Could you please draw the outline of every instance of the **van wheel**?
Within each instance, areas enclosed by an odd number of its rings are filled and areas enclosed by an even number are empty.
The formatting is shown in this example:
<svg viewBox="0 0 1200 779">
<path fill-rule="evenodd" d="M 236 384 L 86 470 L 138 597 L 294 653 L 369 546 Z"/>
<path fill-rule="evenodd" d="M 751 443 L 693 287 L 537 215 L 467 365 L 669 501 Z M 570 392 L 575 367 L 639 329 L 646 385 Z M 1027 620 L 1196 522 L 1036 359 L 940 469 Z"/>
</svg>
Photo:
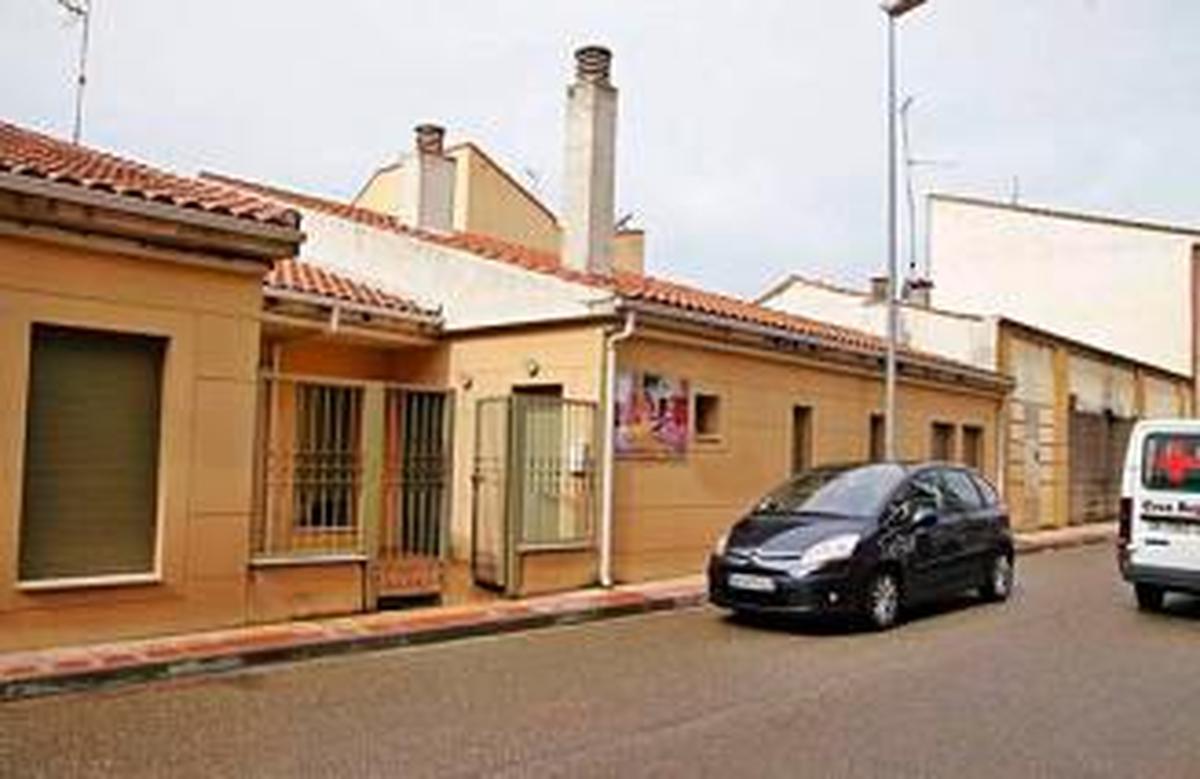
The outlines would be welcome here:
<svg viewBox="0 0 1200 779">
<path fill-rule="evenodd" d="M 1165 597 L 1165 591 L 1160 587 L 1147 584 L 1135 584 L 1135 594 L 1139 610 L 1154 612 L 1162 610 Z"/>
<path fill-rule="evenodd" d="M 871 578 L 866 590 L 863 607 L 863 616 L 868 626 L 874 630 L 881 631 L 893 628 L 898 621 L 901 599 L 901 591 L 898 577 L 887 571 L 878 573 Z"/>
<path fill-rule="evenodd" d="M 1010 557 L 1004 554 L 998 554 L 991 561 L 987 567 L 984 583 L 980 588 L 980 594 L 985 601 L 994 602 L 1001 602 L 1008 599 L 1012 591 L 1014 575 L 1013 565 Z"/>
</svg>

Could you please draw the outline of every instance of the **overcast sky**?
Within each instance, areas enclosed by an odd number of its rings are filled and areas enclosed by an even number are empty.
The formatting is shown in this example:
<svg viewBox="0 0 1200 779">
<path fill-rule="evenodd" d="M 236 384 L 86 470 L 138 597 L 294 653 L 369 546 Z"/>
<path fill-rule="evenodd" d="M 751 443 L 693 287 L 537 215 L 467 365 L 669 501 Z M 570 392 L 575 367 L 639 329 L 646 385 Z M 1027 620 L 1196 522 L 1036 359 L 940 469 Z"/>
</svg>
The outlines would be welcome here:
<svg viewBox="0 0 1200 779">
<path fill-rule="evenodd" d="M 884 21 L 874 0 L 517 0 L 469 1 L 96 0 L 84 142 L 186 173 L 212 169 L 341 198 L 350 198 L 373 169 L 411 147 L 412 126 L 428 120 L 447 125 L 451 140 L 478 141 L 557 207 L 561 165 L 564 90 L 576 45 L 599 41 L 615 51 L 613 80 L 620 89 L 618 208 L 648 230 L 649 271 L 751 296 L 791 269 L 857 283 L 884 266 Z M 951 164 L 917 170 L 916 187 L 1008 199 L 1017 175 L 1023 202 L 1193 224 L 1200 218 L 1200 2 L 1186 0 L 932 0 L 901 23 L 901 90 L 916 97 L 911 112 L 913 152 Z M 52 0 L 0 0 L 0 117 L 65 136 L 70 132 L 78 30 Z"/>
</svg>

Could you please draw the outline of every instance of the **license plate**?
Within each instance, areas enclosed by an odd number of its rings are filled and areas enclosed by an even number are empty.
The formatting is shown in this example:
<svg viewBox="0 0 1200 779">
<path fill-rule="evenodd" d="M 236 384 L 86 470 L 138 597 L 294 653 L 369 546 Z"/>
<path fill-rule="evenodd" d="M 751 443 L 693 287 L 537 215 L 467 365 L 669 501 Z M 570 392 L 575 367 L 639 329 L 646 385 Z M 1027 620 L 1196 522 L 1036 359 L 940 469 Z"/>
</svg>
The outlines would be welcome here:
<svg viewBox="0 0 1200 779">
<path fill-rule="evenodd" d="M 728 582 L 729 586 L 733 588 L 759 592 L 773 592 L 775 589 L 775 583 L 770 577 L 750 574 L 733 573 L 729 575 Z"/>
</svg>

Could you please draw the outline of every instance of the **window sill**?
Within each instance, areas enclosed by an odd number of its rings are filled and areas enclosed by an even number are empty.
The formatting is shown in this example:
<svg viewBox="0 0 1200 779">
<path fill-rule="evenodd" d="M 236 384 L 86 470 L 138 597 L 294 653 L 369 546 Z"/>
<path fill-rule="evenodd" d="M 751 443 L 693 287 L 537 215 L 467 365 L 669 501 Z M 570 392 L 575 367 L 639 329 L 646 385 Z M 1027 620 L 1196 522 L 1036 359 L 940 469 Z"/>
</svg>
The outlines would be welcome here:
<svg viewBox="0 0 1200 779">
<path fill-rule="evenodd" d="M 35 593 L 74 589 L 86 589 L 152 585 L 162 584 L 162 577 L 156 573 L 145 573 L 143 574 L 123 574 L 86 577 L 77 577 L 17 582 L 17 591 Z"/>
<path fill-rule="evenodd" d="M 336 565 L 350 563 L 364 563 L 367 559 L 367 555 L 360 553 L 336 553 L 332 554 L 321 554 L 259 557 L 251 559 L 250 566 L 254 568 L 297 567 L 307 566 Z"/>
<path fill-rule="evenodd" d="M 517 550 L 518 554 L 535 554 L 563 552 L 589 551 L 595 549 L 595 542 L 591 539 L 550 543 L 527 543 L 519 544 Z"/>
</svg>

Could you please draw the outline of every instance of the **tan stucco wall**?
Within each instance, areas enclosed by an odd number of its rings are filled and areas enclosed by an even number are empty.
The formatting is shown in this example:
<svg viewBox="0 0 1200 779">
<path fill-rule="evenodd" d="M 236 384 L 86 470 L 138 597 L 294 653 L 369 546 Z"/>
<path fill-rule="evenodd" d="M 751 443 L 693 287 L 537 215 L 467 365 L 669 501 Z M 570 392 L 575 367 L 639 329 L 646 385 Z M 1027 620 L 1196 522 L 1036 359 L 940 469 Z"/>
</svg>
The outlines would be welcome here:
<svg viewBox="0 0 1200 779">
<path fill-rule="evenodd" d="M 524 331 L 513 331 L 454 338 L 449 345 L 449 381 L 456 390 L 454 483 L 452 500 L 451 549 L 455 560 L 468 560 L 471 548 L 472 494 L 471 478 L 476 436 L 476 412 L 479 400 L 508 395 L 516 385 L 563 385 L 563 398 L 596 402 L 600 399 L 604 336 L 601 325 L 585 324 Z M 530 371 L 536 364 L 536 375 Z"/>
<path fill-rule="evenodd" d="M 558 253 L 561 241 L 561 232 L 554 217 L 536 203 L 502 170 L 472 145 L 467 144 L 448 149 L 446 154 L 457 161 L 454 226 L 457 230 L 490 235 L 545 251 Z"/>
<path fill-rule="evenodd" d="M 400 198 L 400 188 L 401 172 L 398 165 L 394 165 L 377 171 L 369 180 L 362 190 L 352 202 L 356 206 L 384 213 L 394 213 L 398 206 Z"/>
<path fill-rule="evenodd" d="M 46 243 L 0 237 L 0 474 L 0 632 L 0 650 L 107 639 L 236 624 L 245 618 L 256 366 L 259 338 L 260 281 L 257 275 L 246 275 L 61 247 Z M 23 592 L 16 586 L 30 331 L 34 322 L 162 335 L 171 339 L 164 367 L 160 473 L 159 562 L 161 581 L 153 584 L 63 589 L 51 592 Z"/>
<path fill-rule="evenodd" d="M 677 459 L 618 459 L 616 476 L 615 575 L 622 582 L 699 573 L 714 542 L 753 501 L 788 475 L 792 461 L 792 407 L 811 406 L 813 464 L 868 460 L 870 414 L 882 411 L 882 380 L 877 376 L 846 373 L 834 368 L 749 353 L 743 354 L 642 337 L 620 346 L 620 370 L 641 370 L 689 379 L 692 389 L 720 394 L 724 421 L 721 441 L 714 443 L 691 442 L 687 455 Z M 931 425 L 936 421 L 980 426 L 984 431 L 984 471 L 995 476 L 998 398 L 960 392 L 952 388 L 902 383 L 898 397 L 899 453 L 902 458 L 928 458 L 931 441 Z M 961 447 L 961 429 L 955 439 Z"/>
<path fill-rule="evenodd" d="M 1091 352 L 1084 353 L 1065 342 L 1051 337 L 1037 337 L 1009 326 L 1001 326 L 999 369 L 1016 381 L 1005 410 L 1006 423 L 1004 491 L 1015 527 L 1026 529 L 1067 525 L 1071 507 L 1070 468 L 1071 464 L 1070 421 L 1072 407 L 1081 412 L 1102 415 L 1106 413 L 1120 419 L 1191 416 L 1191 382 L 1186 378 L 1174 377 L 1125 361 Z"/>
<path fill-rule="evenodd" d="M 264 353 L 269 360 L 273 344 L 279 344 L 280 372 L 289 375 L 336 378 L 409 384 L 444 389 L 447 378 L 448 347 L 443 344 L 424 346 L 389 346 L 346 343 L 335 336 L 319 336 L 307 338 L 267 338 Z"/>
<path fill-rule="evenodd" d="M 557 254 L 561 250 L 562 230 L 554 214 L 508 172 L 473 144 L 465 143 L 446 149 L 446 156 L 455 161 L 453 204 L 453 230 L 493 236 L 514 243 Z M 353 202 L 357 206 L 406 218 L 410 206 L 405 203 L 404 165 L 412 165 L 410 157 L 401 162 L 378 171 L 370 178 Z M 624 272 L 641 274 L 644 266 L 645 234 L 643 230 L 627 230 L 614 235 L 612 248 L 615 267 Z"/>
<path fill-rule="evenodd" d="M 644 274 L 645 248 L 645 232 L 640 230 L 630 230 L 617 233 L 614 237 L 612 247 L 613 266 L 617 271 L 637 275 Z"/>
</svg>

